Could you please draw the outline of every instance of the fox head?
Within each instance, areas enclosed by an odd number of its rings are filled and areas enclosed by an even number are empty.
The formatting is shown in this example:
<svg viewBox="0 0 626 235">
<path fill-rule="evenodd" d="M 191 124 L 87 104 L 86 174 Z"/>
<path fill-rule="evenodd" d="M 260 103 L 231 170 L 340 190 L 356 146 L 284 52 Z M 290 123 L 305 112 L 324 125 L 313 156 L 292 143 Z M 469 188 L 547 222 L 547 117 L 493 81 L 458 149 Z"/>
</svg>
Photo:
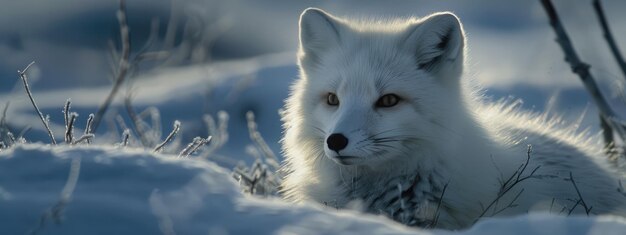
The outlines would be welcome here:
<svg viewBox="0 0 626 235">
<path fill-rule="evenodd" d="M 455 116 L 462 105 L 460 82 L 464 60 L 465 40 L 462 27 L 457 17 L 451 13 L 438 13 L 425 18 L 398 22 L 381 22 L 355 23 L 335 17 L 319 9 L 309 8 L 303 12 L 300 18 L 300 43 L 298 59 L 301 77 L 293 86 L 291 96 L 287 101 L 285 121 L 286 133 L 285 144 L 298 146 L 315 157 L 325 157 L 340 165 L 366 165 L 374 167 L 392 159 L 413 156 L 416 151 L 427 154 L 432 143 L 448 142 L 445 132 L 454 131 Z M 296 152 L 290 154 L 291 148 L 286 147 L 287 155 L 304 155 Z"/>
</svg>

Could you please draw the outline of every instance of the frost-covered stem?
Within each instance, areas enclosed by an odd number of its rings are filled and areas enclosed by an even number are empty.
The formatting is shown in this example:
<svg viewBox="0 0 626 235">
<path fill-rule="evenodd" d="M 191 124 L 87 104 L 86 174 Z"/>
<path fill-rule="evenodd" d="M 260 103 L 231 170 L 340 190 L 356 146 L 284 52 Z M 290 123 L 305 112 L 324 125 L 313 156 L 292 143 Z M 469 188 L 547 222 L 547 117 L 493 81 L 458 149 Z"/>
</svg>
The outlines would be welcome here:
<svg viewBox="0 0 626 235">
<path fill-rule="evenodd" d="M 180 129 L 180 125 L 181 125 L 180 121 L 177 120 L 174 122 L 173 129 L 169 134 L 164 141 L 155 147 L 154 152 L 160 152 L 165 145 L 173 140 L 173 139 L 178 133 Z"/>
<path fill-rule="evenodd" d="M 186 157 L 191 154 L 192 154 L 198 150 L 201 147 L 205 145 L 211 141 L 212 137 L 210 136 L 206 138 L 207 139 L 202 138 L 195 144 L 189 153 L 184 157 Z"/>
<path fill-rule="evenodd" d="M 129 129 L 125 129 L 123 132 L 122 136 L 122 140 L 121 145 L 124 147 L 128 146 L 130 134 L 130 130 Z"/>
<path fill-rule="evenodd" d="M 84 131 L 84 135 L 89 135 L 90 133 L 93 139 L 93 133 L 92 135 L 91 132 L 93 123 L 94 115 L 95 114 L 91 113 L 88 118 L 87 121 L 86 127 Z M 90 138 L 86 140 L 89 145 L 91 142 L 91 138 Z"/>
<path fill-rule="evenodd" d="M 122 54 L 120 59 L 119 68 L 117 75 L 112 88 L 105 100 L 100 106 L 97 111 L 94 120 L 93 127 L 93 131 L 96 131 L 100 123 L 110 104 L 117 93 L 119 89 L 125 80 L 129 67 L 130 48 L 131 46 L 130 41 L 129 28 L 127 22 L 125 0 L 120 0 L 119 9 L 117 13 L 117 16 L 120 28 L 120 32 L 122 47 Z"/>
<path fill-rule="evenodd" d="M 9 132 L 8 128 L 6 126 L 6 120 L 7 112 L 10 102 L 6 102 L 2 113 L 2 117 L 0 119 L 0 141 L 4 139 L 4 137 L 2 136 L 4 133 Z"/>
<path fill-rule="evenodd" d="M 16 140 L 12 132 L 7 132 L 7 134 L 6 134 L 8 139 L 9 143 L 8 142 L 9 146 L 10 146 L 14 144 L 15 144 Z"/>
<path fill-rule="evenodd" d="M 593 3 L 594 9 L 595 11 L 603 31 L 603 35 L 607 42 L 615 59 L 619 65 L 624 76 L 624 79 L 626 79 L 626 63 L 624 60 L 623 56 L 622 56 L 614 38 L 610 29 L 603 10 L 600 0 L 594 0 Z"/>
<path fill-rule="evenodd" d="M 27 80 L 26 71 L 36 62 L 32 61 L 23 71 L 18 70 L 18 73 L 20 77 L 23 82 L 26 92 L 29 98 L 40 118 L 44 126 L 47 131 L 53 145 L 56 145 L 57 143 L 51 130 L 47 118 L 45 118 L 36 104 L 29 87 Z"/>
<path fill-rule="evenodd" d="M 178 7 L 177 0 L 171 0 L 170 13 L 169 21 L 168 21 L 165 35 L 164 44 L 164 49 L 168 50 L 169 49 L 173 47 L 175 42 L 178 23 L 180 12 L 179 8 Z"/>
<path fill-rule="evenodd" d="M 280 167 L 278 162 L 279 162 L 277 158 L 271 149 L 264 140 L 261 135 L 258 131 L 254 113 L 252 111 L 248 111 L 246 114 L 248 124 L 248 128 L 251 140 L 257 145 L 264 155 L 268 161 L 267 163 L 274 168 L 274 171 Z"/>
<path fill-rule="evenodd" d="M 149 146 L 149 142 L 146 137 L 146 133 L 141 124 L 141 121 L 134 109 L 133 109 L 131 101 L 131 96 L 129 95 L 127 96 L 126 96 L 124 104 L 128 114 L 131 120 L 131 124 L 139 137 L 140 140 L 143 146 Z"/>
<path fill-rule="evenodd" d="M 620 123 L 615 123 L 613 119 L 616 115 L 603 96 L 598 87 L 593 76 L 589 70 L 590 65 L 587 64 L 580 60 L 575 50 L 571 41 L 558 17 L 556 10 L 550 0 L 540 0 L 550 20 L 550 24 L 557 36 L 557 41 L 565 55 L 565 60 L 570 64 L 572 71 L 578 75 L 582 81 L 585 87 L 592 97 L 600 112 L 601 118 L 605 119 L 609 125 L 604 126 L 604 131 L 610 133 L 615 129 L 621 137 L 626 136 Z M 612 135 L 608 140 L 613 140 Z M 608 145 L 612 143 L 604 143 Z"/>
<path fill-rule="evenodd" d="M 74 132 L 74 124 L 78 114 L 74 112 L 70 113 L 72 114 L 69 114 L 68 120 L 66 128 L 65 137 L 65 142 L 68 144 L 72 144 L 74 141 L 73 130 Z"/>
<path fill-rule="evenodd" d="M 6 103 L 3 110 L 2 114 L 2 118 L 0 118 L 0 127 L 3 127 L 5 125 L 6 121 L 6 119 L 8 108 L 10 104 L 10 102 L 6 102 Z"/>
<path fill-rule="evenodd" d="M 79 138 L 73 141 L 72 144 L 76 144 L 86 141 L 88 143 L 90 143 L 90 140 L 94 138 L 96 136 L 93 134 L 85 134 L 83 135 Z"/>
<path fill-rule="evenodd" d="M 71 99 L 67 99 L 67 100 L 64 106 L 63 110 L 64 118 L 64 122 L 66 129 L 68 128 L 68 124 L 70 117 L 70 112 L 69 112 L 71 105 Z M 67 143 L 67 138 L 66 141 Z"/>
<path fill-rule="evenodd" d="M 185 158 L 192 154 L 198 149 L 211 141 L 211 136 L 209 136 L 209 137 L 205 139 L 200 137 L 197 137 L 190 143 L 179 153 L 178 157 L 185 157 Z"/>
<path fill-rule="evenodd" d="M 25 134 L 31 130 L 33 128 L 30 126 L 25 127 L 21 132 L 20 130 L 20 133 L 18 135 L 18 139 L 19 139 L 23 138 Z"/>
<path fill-rule="evenodd" d="M 223 111 L 219 111 L 217 115 L 218 119 L 217 126 L 215 121 L 211 115 L 204 115 L 203 119 L 207 125 L 208 133 L 212 138 L 211 142 L 208 147 L 206 151 L 204 151 L 201 157 L 206 158 L 210 157 L 213 152 L 223 146 L 227 142 L 229 137 L 227 129 L 229 117 L 227 113 Z"/>
</svg>

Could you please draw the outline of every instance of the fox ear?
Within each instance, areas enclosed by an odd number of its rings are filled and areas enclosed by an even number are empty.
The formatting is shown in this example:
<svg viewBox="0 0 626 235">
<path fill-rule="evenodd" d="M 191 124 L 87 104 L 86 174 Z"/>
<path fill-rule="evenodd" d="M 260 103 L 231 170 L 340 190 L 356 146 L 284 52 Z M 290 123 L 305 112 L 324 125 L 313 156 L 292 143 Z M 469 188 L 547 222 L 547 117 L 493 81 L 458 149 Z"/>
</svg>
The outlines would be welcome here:
<svg viewBox="0 0 626 235">
<path fill-rule="evenodd" d="M 340 23 L 336 18 L 320 9 L 314 8 L 308 8 L 301 14 L 299 23 L 300 35 L 300 45 L 301 51 L 305 54 L 302 56 L 315 60 L 319 59 L 319 53 L 339 44 L 340 38 Z"/>
<path fill-rule="evenodd" d="M 465 41 L 463 30 L 459 19 L 451 12 L 433 14 L 409 29 L 403 41 L 404 45 L 409 48 L 413 52 L 419 68 L 432 73 L 449 72 L 456 72 L 460 74 L 462 67 L 464 56 L 463 54 Z"/>
</svg>

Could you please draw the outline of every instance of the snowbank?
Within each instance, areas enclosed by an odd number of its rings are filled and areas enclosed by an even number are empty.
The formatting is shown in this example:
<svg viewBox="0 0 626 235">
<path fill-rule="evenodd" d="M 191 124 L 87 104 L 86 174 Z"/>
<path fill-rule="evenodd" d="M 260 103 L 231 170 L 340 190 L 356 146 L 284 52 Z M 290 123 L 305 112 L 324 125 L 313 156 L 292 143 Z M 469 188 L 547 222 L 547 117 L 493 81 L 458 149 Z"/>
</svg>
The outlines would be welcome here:
<svg viewBox="0 0 626 235">
<path fill-rule="evenodd" d="M 470 230 L 457 232 L 407 228 L 381 217 L 318 207 L 314 205 L 291 205 L 275 199 L 261 199 L 241 194 L 237 184 L 228 171 L 210 162 L 193 159 L 177 159 L 173 156 L 154 154 L 142 150 L 92 146 L 54 147 L 36 144 L 25 144 L 0 152 L 0 229 L 3 234 L 23 234 L 35 231 L 39 234 L 263 234 L 525 234 L 620 234 L 626 230 L 626 220 L 608 217 L 587 218 L 583 217 L 560 217 L 548 215 L 530 215 L 507 219 L 493 219 L 482 221 Z M 63 193 L 72 194 L 64 205 L 58 206 Z M 72 179 L 68 180 L 68 175 L 77 180 L 72 193 Z"/>
<path fill-rule="evenodd" d="M 153 154 L 144 151 L 111 147 L 53 147 L 33 144 L 20 146 L 0 152 L 0 217 L 2 234 L 25 234 L 36 230 L 43 234 L 171 234 L 205 234 L 209 233 L 226 234 L 313 233 L 317 234 L 352 233 L 409 233 L 410 230 L 376 217 L 357 218 L 361 216 L 345 213 L 334 213 L 310 206 L 295 207 L 276 200 L 263 200 L 242 195 L 229 172 L 210 162 Z M 42 216 L 59 202 L 61 192 L 67 180 L 73 160 L 80 159 L 78 179 L 70 200 L 62 209 L 58 216 L 50 215 L 42 222 Z M 62 219 L 56 224 L 57 217 Z"/>
</svg>

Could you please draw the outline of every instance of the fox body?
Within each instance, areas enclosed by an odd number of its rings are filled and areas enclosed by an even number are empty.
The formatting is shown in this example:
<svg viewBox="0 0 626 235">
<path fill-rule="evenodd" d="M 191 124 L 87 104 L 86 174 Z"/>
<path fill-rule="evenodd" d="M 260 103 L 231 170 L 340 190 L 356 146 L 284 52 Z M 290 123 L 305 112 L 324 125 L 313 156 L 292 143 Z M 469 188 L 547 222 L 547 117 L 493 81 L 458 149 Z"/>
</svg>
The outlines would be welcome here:
<svg viewBox="0 0 626 235">
<path fill-rule="evenodd" d="M 464 228 L 485 217 L 520 214 L 532 211 L 544 211 L 556 214 L 584 213 L 591 214 L 623 213 L 626 197 L 620 193 L 619 179 L 608 163 L 599 142 L 585 134 L 577 134 L 575 128 L 562 128 L 558 120 L 522 112 L 514 105 L 501 103 L 486 104 L 462 79 L 466 51 L 464 31 L 458 18 L 451 13 L 437 13 L 424 18 L 384 22 L 354 22 L 338 18 L 318 9 L 311 8 L 304 11 L 300 19 L 300 46 L 298 58 L 300 77 L 293 86 L 283 114 L 285 134 L 282 141 L 286 162 L 284 169 L 286 175 L 281 186 L 284 198 L 297 202 L 313 201 L 340 208 L 356 207 L 371 213 L 382 213 L 404 224 L 450 228 Z"/>
</svg>

